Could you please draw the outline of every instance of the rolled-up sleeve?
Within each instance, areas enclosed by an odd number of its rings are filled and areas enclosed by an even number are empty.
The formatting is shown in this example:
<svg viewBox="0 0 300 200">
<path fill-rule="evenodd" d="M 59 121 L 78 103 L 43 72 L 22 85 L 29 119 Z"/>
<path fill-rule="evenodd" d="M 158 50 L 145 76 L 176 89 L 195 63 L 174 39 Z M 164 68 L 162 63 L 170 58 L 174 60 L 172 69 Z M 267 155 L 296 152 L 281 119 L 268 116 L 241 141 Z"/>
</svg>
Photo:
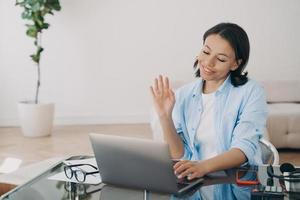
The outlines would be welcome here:
<svg viewBox="0 0 300 200">
<path fill-rule="evenodd" d="M 237 120 L 236 125 L 234 129 L 233 134 L 231 145 L 231 148 L 237 148 L 241 150 L 245 155 L 247 157 L 248 163 L 253 165 L 261 163 L 261 151 L 259 145 L 259 140 L 262 136 L 265 128 L 267 115 L 267 108 L 266 99 L 264 91 L 262 87 L 257 84 L 250 92 L 246 102 L 241 109 L 241 112 Z"/>
<path fill-rule="evenodd" d="M 173 109 L 172 116 L 172 117 L 177 134 L 179 135 L 184 145 L 184 153 L 181 159 L 189 160 L 192 156 L 192 153 L 190 149 L 188 140 L 186 139 L 188 138 L 185 126 L 184 125 L 185 122 L 184 121 L 183 113 L 182 100 L 180 97 L 180 90 L 179 88 L 176 92 L 176 102 Z"/>
<path fill-rule="evenodd" d="M 181 158 L 181 159 L 186 160 L 191 160 L 192 154 L 192 153 L 189 147 L 188 143 L 186 139 L 186 137 L 184 137 L 184 133 L 182 132 L 177 132 L 181 138 L 183 142 L 184 146 L 184 153 L 182 157 Z"/>
</svg>

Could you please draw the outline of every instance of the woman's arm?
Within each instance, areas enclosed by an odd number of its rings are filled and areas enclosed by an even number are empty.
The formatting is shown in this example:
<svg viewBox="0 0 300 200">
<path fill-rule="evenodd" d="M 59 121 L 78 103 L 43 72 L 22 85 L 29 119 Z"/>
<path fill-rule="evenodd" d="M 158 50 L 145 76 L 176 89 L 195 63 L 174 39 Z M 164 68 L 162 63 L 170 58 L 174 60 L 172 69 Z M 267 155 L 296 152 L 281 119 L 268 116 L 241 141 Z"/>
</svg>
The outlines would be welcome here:
<svg viewBox="0 0 300 200">
<path fill-rule="evenodd" d="M 153 99 L 155 109 L 159 117 L 160 123 L 162 128 L 165 141 L 169 144 L 170 153 L 172 158 L 180 158 L 183 156 L 184 152 L 184 148 L 183 143 L 180 137 L 177 133 L 172 119 L 172 112 L 174 107 L 175 101 L 175 97 L 174 92 L 170 89 L 168 77 L 163 78 L 161 75 L 159 77 L 155 79 L 154 84 L 150 89 Z"/>
<path fill-rule="evenodd" d="M 165 141 L 169 144 L 169 148 L 171 155 L 172 158 L 174 159 L 178 159 L 182 157 L 184 153 L 184 146 L 182 141 L 180 137 L 177 133 L 171 116 L 165 117 L 167 116 L 160 116 L 160 123 L 162 127 L 164 137 Z"/>
<path fill-rule="evenodd" d="M 228 169 L 235 167 L 238 167 L 247 161 L 247 159 L 245 155 L 240 149 L 236 148 L 232 148 L 232 149 L 214 157 L 206 160 L 198 161 L 192 161 L 184 160 L 179 162 L 174 165 L 174 169 L 175 173 L 176 174 L 181 178 L 186 176 L 190 179 L 192 179 L 197 177 L 201 177 L 209 173 L 216 171 Z"/>
</svg>

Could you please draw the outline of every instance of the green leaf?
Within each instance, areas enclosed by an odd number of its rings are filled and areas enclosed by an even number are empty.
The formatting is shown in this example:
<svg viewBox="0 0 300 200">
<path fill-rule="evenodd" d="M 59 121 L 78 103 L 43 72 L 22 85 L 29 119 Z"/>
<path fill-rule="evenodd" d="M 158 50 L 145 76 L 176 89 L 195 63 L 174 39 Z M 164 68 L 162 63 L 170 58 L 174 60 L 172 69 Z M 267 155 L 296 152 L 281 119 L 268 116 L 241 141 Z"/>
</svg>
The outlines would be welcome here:
<svg viewBox="0 0 300 200">
<path fill-rule="evenodd" d="M 21 13 L 23 14 L 21 15 L 23 19 L 26 19 L 31 20 L 32 18 L 32 13 L 29 11 L 25 11 Z"/>
<path fill-rule="evenodd" d="M 43 8 L 45 9 L 41 10 L 41 15 L 44 16 L 48 13 L 50 14 L 51 10 L 49 8 L 45 7 Z"/>
<path fill-rule="evenodd" d="M 61 10 L 61 6 L 60 5 L 59 0 L 46 0 L 46 2 L 45 6 L 54 10 L 59 11 Z"/>
<path fill-rule="evenodd" d="M 38 46 L 36 53 L 31 55 L 30 56 L 34 62 L 39 63 L 40 59 L 41 52 L 44 50 L 41 46 Z"/>
<path fill-rule="evenodd" d="M 25 0 L 28 6 L 29 5 L 31 8 L 36 2 L 36 0 Z"/>
<path fill-rule="evenodd" d="M 39 63 L 39 59 L 41 59 L 35 54 L 34 54 L 30 55 L 30 56 L 34 62 Z"/>
<path fill-rule="evenodd" d="M 44 23 L 44 19 L 42 19 L 37 17 L 33 20 L 35 20 L 35 22 L 39 28 L 43 28 L 42 27 Z"/>
<path fill-rule="evenodd" d="M 15 4 L 16 5 L 20 5 L 18 6 L 24 7 L 26 4 L 27 3 L 22 0 L 17 0 Z"/>
<path fill-rule="evenodd" d="M 39 2 L 36 2 L 36 3 L 32 5 L 32 11 L 35 12 L 39 11 L 41 8 L 41 6 Z"/>
<path fill-rule="evenodd" d="M 37 50 L 37 51 L 36 55 L 40 56 L 41 52 L 44 50 L 40 45 Z"/>
<path fill-rule="evenodd" d="M 43 29 L 49 29 L 47 28 L 51 25 L 47 23 L 43 23 L 42 28 Z"/>
<path fill-rule="evenodd" d="M 34 12 L 33 15 L 33 20 L 36 26 L 39 30 L 39 32 L 43 29 L 43 27 L 42 29 L 44 23 L 44 19 L 41 15 L 41 13 L 39 10 L 38 12 Z"/>
<path fill-rule="evenodd" d="M 27 25 L 28 29 L 27 28 L 26 34 L 30 37 L 36 38 L 37 36 L 38 31 L 36 27 L 37 26 L 31 25 Z"/>
</svg>

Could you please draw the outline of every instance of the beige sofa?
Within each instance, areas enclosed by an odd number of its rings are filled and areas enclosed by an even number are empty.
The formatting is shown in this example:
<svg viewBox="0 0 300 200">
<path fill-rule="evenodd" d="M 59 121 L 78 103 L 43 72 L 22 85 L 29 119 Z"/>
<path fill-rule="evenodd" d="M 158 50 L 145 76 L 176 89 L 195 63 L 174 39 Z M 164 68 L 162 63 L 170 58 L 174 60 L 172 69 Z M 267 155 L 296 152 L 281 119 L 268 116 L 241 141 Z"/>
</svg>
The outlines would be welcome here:
<svg viewBox="0 0 300 200">
<path fill-rule="evenodd" d="M 277 148 L 300 148 L 300 81 L 263 81 L 262 83 L 265 89 L 266 93 L 269 111 L 269 116 L 267 122 L 267 127 L 269 139 L 274 145 Z"/>
</svg>

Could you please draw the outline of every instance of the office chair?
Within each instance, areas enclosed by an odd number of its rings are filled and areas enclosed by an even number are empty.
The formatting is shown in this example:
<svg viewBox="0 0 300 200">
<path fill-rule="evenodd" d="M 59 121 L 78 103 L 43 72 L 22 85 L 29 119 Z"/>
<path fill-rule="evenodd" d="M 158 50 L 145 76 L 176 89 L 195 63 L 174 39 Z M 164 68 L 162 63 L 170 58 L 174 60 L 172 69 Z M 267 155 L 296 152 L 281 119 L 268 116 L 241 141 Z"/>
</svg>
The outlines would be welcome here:
<svg viewBox="0 0 300 200">
<path fill-rule="evenodd" d="M 277 150 L 274 145 L 270 142 L 263 138 L 262 137 L 259 141 L 259 144 L 261 148 L 262 154 L 262 160 L 263 164 L 279 165 L 279 154 Z"/>
</svg>

